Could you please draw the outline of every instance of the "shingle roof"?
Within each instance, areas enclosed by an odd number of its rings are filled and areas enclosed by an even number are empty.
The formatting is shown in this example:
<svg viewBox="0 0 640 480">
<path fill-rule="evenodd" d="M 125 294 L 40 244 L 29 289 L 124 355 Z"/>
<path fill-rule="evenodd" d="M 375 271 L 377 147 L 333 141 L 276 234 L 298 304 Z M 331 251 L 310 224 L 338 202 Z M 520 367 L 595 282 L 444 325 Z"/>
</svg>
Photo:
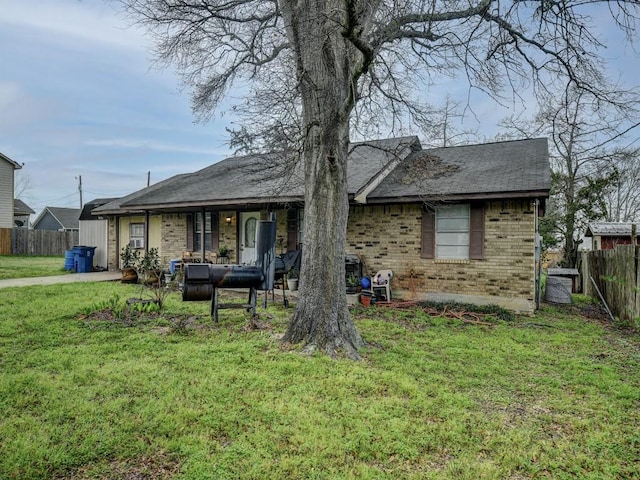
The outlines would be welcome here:
<svg viewBox="0 0 640 480">
<path fill-rule="evenodd" d="M 93 210 L 93 214 L 110 213 L 118 209 L 131 210 L 140 210 L 152 208 L 176 208 L 206 205 L 239 205 L 243 204 L 277 202 L 281 203 L 299 201 L 304 198 L 304 177 L 300 163 L 287 169 L 286 163 L 293 165 L 295 158 L 289 154 L 279 153 L 228 158 L 191 174 L 181 174 Z M 389 163 L 405 157 L 412 151 L 420 147 L 418 137 L 403 137 L 391 139 L 354 143 L 350 149 L 347 180 L 349 194 L 355 195 Z"/>
<path fill-rule="evenodd" d="M 21 200 L 19 199 L 14 199 L 14 215 L 17 216 L 23 216 L 32 214 L 36 213 L 32 209 Z"/>
<path fill-rule="evenodd" d="M 442 148 L 426 149 L 411 155 L 388 176 L 369 196 L 370 202 L 383 202 L 393 198 L 414 199 L 431 199 L 445 197 L 507 197 L 511 196 L 548 194 L 551 182 L 547 141 L 544 137 L 539 139 L 521 140 Z"/>
<path fill-rule="evenodd" d="M 546 138 L 422 150 L 417 136 L 353 143 L 349 153 L 347 182 L 350 198 L 369 203 L 381 203 L 394 201 L 417 201 L 421 199 L 446 196 L 450 198 L 495 198 L 548 196 L 551 181 Z M 300 165 L 282 170 L 288 155 L 276 153 L 228 158 L 194 173 L 178 175 L 94 209 L 92 215 L 162 209 L 184 209 L 203 206 L 234 206 L 302 201 L 304 196 L 304 176 Z"/>
<path fill-rule="evenodd" d="M 632 232 L 632 223 L 610 222 L 591 222 L 588 226 L 585 236 L 589 237 L 596 236 L 630 236 Z M 640 224 L 636 224 L 636 232 L 640 235 Z"/>
<path fill-rule="evenodd" d="M 96 208 L 118 199 L 114 198 L 104 198 L 102 199 L 94 199 L 89 202 L 85 203 L 82 210 L 80 214 L 79 220 L 83 221 L 86 220 L 96 220 L 97 217 L 92 215 L 92 211 Z"/>
<path fill-rule="evenodd" d="M 34 223 L 35 225 L 44 214 L 48 210 L 51 215 L 60 223 L 62 229 L 79 229 L 79 217 L 81 210 L 73 208 L 53 207 L 49 207 L 47 206 L 41 213 Z"/>
<path fill-rule="evenodd" d="M 122 205 L 127 202 L 138 197 L 154 191 L 163 188 L 168 184 L 175 181 L 175 180 L 189 174 L 180 174 L 166 179 L 147 187 L 129 194 L 123 197 L 117 198 L 103 205 L 92 210 L 91 214 L 96 215 L 114 213 L 118 213 L 123 209 Z"/>
</svg>

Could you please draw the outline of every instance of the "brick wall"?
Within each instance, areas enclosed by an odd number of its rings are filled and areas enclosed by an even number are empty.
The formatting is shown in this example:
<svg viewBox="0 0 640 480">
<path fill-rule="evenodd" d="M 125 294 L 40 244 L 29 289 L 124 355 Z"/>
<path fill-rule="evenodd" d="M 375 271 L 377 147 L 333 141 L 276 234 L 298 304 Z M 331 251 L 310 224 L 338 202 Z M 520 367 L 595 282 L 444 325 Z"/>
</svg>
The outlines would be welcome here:
<svg viewBox="0 0 640 480">
<path fill-rule="evenodd" d="M 171 259 L 177 259 L 182 258 L 183 252 L 187 250 L 187 215 L 184 213 L 162 213 L 160 229 L 161 229 L 161 242 L 159 252 L 163 264 L 168 265 Z"/>
<path fill-rule="evenodd" d="M 110 216 L 108 219 L 108 244 L 107 246 L 108 252 L 107 256 L 108 260 L 108 270 L 118 270 L 120 262 L 120 253 L 117 249 L 117 240 L 116 229 L 116 217 Z"/>
<path fill-rule="evenodd" d="M 359 206 L 351 207 L 347 235 L 347 252 L 359 255 L 369 276 L 382 269 L 394 270 L 393 290 L 399 296 L 410 299 L 415 291 L 419 298 L 424 298 L 424 292 L 435 292 L 522 298 L 532 302 L 534 298 L 534 209 L 531 201 L 494 201 L 485 203 L 485 259 L 459 261 L 426 259 L 420 258 L 421 240 L 421 205 Z"/>
<path fill-rule="evenodd" d="M 351 207 L 347 233 L 347 253 L 359 255 L 364 264 L 366 274 L 371 275 L 382 269 L 394 270 L 393 291 L 398 297 L 411 298 L 414 291 L 422 299 L 425 292 L 436 292 L 521 298 L 533 302 L 534 296 L 534 209 L 531 201 L 494 201 L 485 203 L 485 260 L 448 261 L 421 258 L 421 205 L 357 206 Z M 180 258 L 186 247 L 186 214 L 162 214 L 160 255 L 167 266 L 171 258 Z M 236 262 L 236 247 L 237 219 L 236 212 L 220 212 L 219 243 L 232 249 L 231 262 Z M 287 224 L 286 210 L 277 210 L 277 253 L 286 251 Z M 117 269 L 119 257 L 115 243 L 115 222 L 112 216 L 109 221 L 109 269 Z M 234 220 L 230 225 L 224 220 L 231 215 Z"/>
</svg>

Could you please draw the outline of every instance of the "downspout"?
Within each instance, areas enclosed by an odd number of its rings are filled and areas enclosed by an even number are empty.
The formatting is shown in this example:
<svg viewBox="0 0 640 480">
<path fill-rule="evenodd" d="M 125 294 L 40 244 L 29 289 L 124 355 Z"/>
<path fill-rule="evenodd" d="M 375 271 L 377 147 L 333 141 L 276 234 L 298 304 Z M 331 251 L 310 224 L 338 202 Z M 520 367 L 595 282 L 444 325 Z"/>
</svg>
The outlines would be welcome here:
<svg viewBox="0 0 640 480">
<path fill-rule="evenodd" d="M 121 269 L 120 261 L 120 254 L 119 256 L 120 248 L 120 216 L 115 214 L 115 245 L 116 263 L 115 263 L 117 271 Z"/>
<path fill-rule="evenodd" d="M 537 270 L 534 276 L 534 282 L 536 305 L 536 310 L 540 309 L 542 290 L 541 276 L 542 272 L 541 246 L 541 240 L 539 232 L 539 199 L 535 199 L 534 216 L 535 214 L 534 225 L 535 234 L 534 251 L 534 261 L 537 262 Z"/>
<path fill-rule="evenodd" d="M 200 237 L 201 251 L 201 260 L 203 264 L 205 262 L 206 248 L 205 239 L 206 241 L 206 212 L 204 207 L 202 207 L 201 212 L 201 230 L 200 234 L 201 238 Z"/>
<path fill-rule="evenodd" d="M 149 233 L 150 219 L 150 215 L 149 210 L 145 211 L 145 237 L 144 248 L 145 254 L 148 253 L 149 247 L 149 240 L 150 236 Z"/>
</svg>

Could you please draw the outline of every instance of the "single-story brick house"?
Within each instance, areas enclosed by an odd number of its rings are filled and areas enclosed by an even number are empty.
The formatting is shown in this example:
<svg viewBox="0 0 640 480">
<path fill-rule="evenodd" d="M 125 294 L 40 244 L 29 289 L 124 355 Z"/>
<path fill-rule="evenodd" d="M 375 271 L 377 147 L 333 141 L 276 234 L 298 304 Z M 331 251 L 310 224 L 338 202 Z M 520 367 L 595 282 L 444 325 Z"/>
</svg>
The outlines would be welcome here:
<svg viewBox="0 0 640 480">
<path fill-rule="evenodd" d="M 547 139 L 521 140 L 423 150 L 417 136 L 354 143 L 350 148 L 348 190 L 351 205 L 347 230 L 347 253 L 358 255 L 370 275 L 383 268 L 394 271 L 393 289 L 395 298 L 416 298 L 470 295 L 521 310 L 534 310 L 536 216 L 542 211 L 551 189 Z M 256 221 L 275 211 L 277 222 L 277 252 L 303 248 L 303 182 L 298 169 L 290 169 L 285 177 L 274 178 L 272 160 L 280 157 L 272 154 L 228 158 L 194 173 L 178 175 L 95 209 L 92 214 L 109 217 L 109 269 L 117 268 L 118 251 L 127 243 L 143 249 L 156 246 L 166 263 L 190 250 L 207 259 L 222 245 L 230 248 L 230 262 L 244 263 L 253 261 L 253 230 Z"/>
</svg>

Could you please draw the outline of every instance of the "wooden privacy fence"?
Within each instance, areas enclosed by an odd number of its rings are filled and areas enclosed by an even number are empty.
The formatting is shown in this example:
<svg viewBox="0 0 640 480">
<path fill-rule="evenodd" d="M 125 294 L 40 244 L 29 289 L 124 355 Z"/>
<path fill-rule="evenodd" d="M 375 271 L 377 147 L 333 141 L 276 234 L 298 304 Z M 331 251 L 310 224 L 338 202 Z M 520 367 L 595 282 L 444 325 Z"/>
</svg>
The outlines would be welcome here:
<svg viewBox="0 0 640 480">
<path fill-rule="evenodd" d="M 0 228 L 0 255 L 11 255 L 11 235 L 12 229 L 8 228 Z"/>
<path fill-rule="evenodd" d="M 10 229 L 4 228 L 0 230 L 0 255 L 28 255 L 32 256 L 47 255 L 64 255 L 67 250 L 78 244 L 78 232 L 66 232 L 42 230 L 34 230 L 23 228 L 16 228 Z"/>
<path fill-rule="evenodd" d="M 583 290 L 585 294 L 595 297 L 599 296 L 590 280 L 593 278 L 613 314 L 623 321 L 630 322 L 640 319 L 640 246 L 620 245 L 611 250 L 601 250 L 583 253 L 581 273 Z"/>
</svg>

